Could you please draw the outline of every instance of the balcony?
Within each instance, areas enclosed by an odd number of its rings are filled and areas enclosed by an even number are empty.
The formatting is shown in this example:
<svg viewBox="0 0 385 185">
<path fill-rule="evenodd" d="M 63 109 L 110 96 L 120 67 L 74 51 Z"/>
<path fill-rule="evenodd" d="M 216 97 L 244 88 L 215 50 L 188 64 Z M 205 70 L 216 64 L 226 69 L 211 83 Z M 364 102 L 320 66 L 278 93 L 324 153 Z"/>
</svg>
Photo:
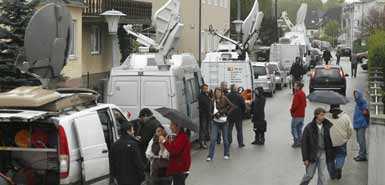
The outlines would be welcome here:
<svg viewBox="0 0 385 185">
<path fill-rule="evenodd" d="M 114 9 L 122 12 L 128 16 L 123 19 L 136 20 L 144 20 L 149 21 L 151 20 L 152 12 L 152 3 L 142 2 L 130 0 L 84 0 L 84 4 L 88 7 L 83 9 L 83 16 L 87 18 L 88 17 L 100 17 L 100 14 L 104 12 L 105 11 Z"/>
</svg>

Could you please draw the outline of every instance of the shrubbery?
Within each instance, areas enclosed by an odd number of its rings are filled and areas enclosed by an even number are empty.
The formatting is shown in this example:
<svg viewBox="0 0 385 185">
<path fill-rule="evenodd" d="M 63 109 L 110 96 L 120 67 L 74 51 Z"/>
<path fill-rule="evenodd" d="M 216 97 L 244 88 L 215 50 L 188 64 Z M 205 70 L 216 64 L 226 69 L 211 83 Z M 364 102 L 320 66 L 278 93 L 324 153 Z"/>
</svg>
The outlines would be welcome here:
<svg viewBox="0 0 385 185">
<path fill-rule="evenodd" d="M 368 49 L 369 65 L 369 69 L 372 67 L 379 67 L 383 68 L 384 71 L 385 69 L 385 31 L 378 31 L 376 32 L 368 38 Z"/>
</svg>

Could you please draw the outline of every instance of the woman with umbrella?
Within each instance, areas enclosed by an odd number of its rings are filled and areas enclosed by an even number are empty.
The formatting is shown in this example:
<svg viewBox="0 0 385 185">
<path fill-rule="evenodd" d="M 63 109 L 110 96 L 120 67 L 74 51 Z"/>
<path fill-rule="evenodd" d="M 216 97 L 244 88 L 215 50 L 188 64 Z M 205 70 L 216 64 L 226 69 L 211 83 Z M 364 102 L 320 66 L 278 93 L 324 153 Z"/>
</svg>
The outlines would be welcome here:
<svg viewBox="0 0 385 185">
<path fill-rule="evenodd" d="M 173 109 L 165 108 L 160 108 L 155 110 L 171 121 L 170 128 L 172 133 L 176 135 L 172 141 L 166 137 L 162 135 L 159 136 L 159 141 L 161 145 L 165 147 L 169 153 L 169 162 L 167 171 L 167 175 L 172 177 L 173 185 L 184 185 L 190 169 L 191 163 L 191 144 L 188 136 L 185 131 L 185 128 L 195 131 L 199 131 L 192 121 L 183 114 Z"/>
<path fill-rule="evenodd" d="M 342 173 L 342 169 L 344 165 L 347 154 L 347 143 L 351 137 L 353 130 L 352 126 L 352 122 L 349 116 L 340 109 L 340 104 L 346 104 L 349 102 L 345 97 L 338 93 L 330 91 L 316 91 L 309 95 L 309 99 L 314 102 L 324 103 L 330 105 L 330 110 L 326 117 L 332 124 L 330 131 L 330 135 L 333 147 L 334 147 L 336 156 L 335 160 L 329 161 L 327 163 L 329 174 L 332 179 L 341 179 Z"/>
</svg>

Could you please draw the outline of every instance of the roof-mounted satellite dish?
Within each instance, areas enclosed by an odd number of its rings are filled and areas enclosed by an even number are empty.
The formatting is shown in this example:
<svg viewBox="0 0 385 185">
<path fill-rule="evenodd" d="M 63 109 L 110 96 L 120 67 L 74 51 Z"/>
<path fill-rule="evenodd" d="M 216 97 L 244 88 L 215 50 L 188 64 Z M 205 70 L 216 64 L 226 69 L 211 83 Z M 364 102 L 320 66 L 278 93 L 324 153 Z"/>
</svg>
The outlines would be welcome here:
<svg viewBox="0 0 385 185">
<path fill-rule="evenodd" d="M 59 76 L 66 62 L 68 56 L 70 45 L 71 16 L 66 7 L 59 4 L 51 4 L 46 5 L 35 13 L 31 19 L 27 27 L 24 44 L 25 45 L 26 61 L 16 64 L 20 69 L 34 73 L 45 79 L 51 79 Z"/>
</svg>

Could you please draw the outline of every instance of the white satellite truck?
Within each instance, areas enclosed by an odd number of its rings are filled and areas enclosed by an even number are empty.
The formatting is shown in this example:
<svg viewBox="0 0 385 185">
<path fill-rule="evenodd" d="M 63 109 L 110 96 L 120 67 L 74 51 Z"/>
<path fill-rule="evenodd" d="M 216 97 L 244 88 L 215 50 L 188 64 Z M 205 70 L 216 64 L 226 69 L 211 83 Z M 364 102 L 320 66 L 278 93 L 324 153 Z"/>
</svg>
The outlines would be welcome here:
<svg viewBox="0 0 385 185">
<path fill-rule="evenodd" d="M 181 30 L 183 26 L 180 22 L 179 7 L 180 9 L 180 0 L 170 0 L 156 12 L 153 18 L 153 25 L 156 29 L 156 39 L 154 40 L 139 33 L 133 32 L 130 25 L 123 26 L 127 33 L 137 38 L 137 42 L 141 44 L 140 52 L 130 55 L 121 66 L 114 67 L 111 71 L 108 87 L 107 102 L 118 106 L 127 114 L 134 118 L 137 118 L 141 109 L 146 108 L 153 110 L 157 108 L 164 107 L 172 108 L 180 111 L 189 117 L 199 126 L 199 119 L 198 98 L 200 91 L 200 87 L 203 83 L 199 66 L 195 58 L 190 54 L 173 54 L 174 47 L 179 39 Z M 166 124 L 170 122 L 165 119 L 155 111 L 153 111 L 156 117 L 160 120 L 162 124 Z M 197 135 L 193 132 L 192 139 L 197 139 Z M 157 51 L 150 54 L 149 49 Z"/>
<path fill-rule="evenodd" d="M 219 87 L 221 82 L 227 82 L 228 85 L 234 84 L 238 87 L 243 90 L 242 94 L 249 106 L 253 98 L 252 92 L 254 88 L 253 79 L 254 75 L 253 74 L 252 62 L 249 57 L 248 51 L 249 47 L 253 47 L 257 39 L 259 30 L 263 17 L 263 13 L 259 11 L 258 1 L 256 0 L 250 13 L 242 24 L 242 42 L 232 40 L 232 39 L 214 31 L 211 26 L 210 32 L 224 40 L 219 45 L 216 51 L 207 53 L 201 65 L 201 69 L 204 80 L 208 85 L 210 89 L 217 87 Z"/>
</svg>

